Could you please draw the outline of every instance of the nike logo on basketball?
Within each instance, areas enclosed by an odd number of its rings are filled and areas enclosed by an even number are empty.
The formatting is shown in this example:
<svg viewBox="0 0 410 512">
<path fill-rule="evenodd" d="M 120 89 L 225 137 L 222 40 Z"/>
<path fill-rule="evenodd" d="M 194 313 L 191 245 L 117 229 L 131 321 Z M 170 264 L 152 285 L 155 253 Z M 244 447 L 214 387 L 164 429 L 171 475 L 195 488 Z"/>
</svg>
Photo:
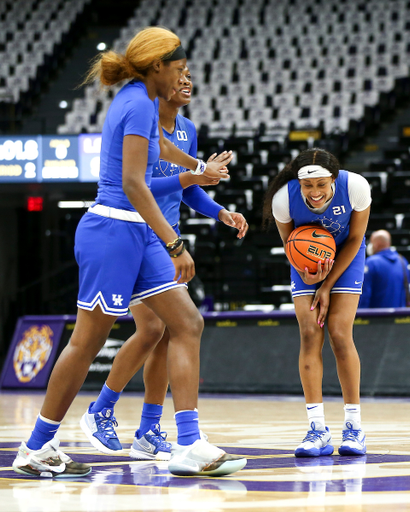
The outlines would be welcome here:
<svg viewBox="0 0 410 512">
<path fill-rule="evenodd" d="M 314 238 L 331 238 L 331 236 L 330 235 L 320 234 L 317 233 L 315 229 L 314 231 L 313 231 L 311 236 Z"/>
</svg>

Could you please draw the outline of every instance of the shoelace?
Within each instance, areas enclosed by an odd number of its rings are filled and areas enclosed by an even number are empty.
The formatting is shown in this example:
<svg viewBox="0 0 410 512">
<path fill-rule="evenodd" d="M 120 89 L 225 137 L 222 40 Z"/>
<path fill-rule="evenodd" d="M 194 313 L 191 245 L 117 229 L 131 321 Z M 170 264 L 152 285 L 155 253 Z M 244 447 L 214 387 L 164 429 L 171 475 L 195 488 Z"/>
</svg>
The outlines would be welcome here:
<svg viewBox="0 0 410 512">
<path fill-rule="evenodd" d="M 349 429 L 347 430 L 343 430 L 342 437 L 343 435 L 343 442 L 348 440 L 351 441 L 359 441 L 358 436 L 359 438 L 360 430 Z"/>
<path fill-rule="evenodd" d="M 311 430 L 307 432 L 307 434 L 304 439 L 303 442 L 310 441 L 315 441 L 321 439 L 324 433 L 323 431 Z"/>
<path fill-rule="evenodd" d="M 168 433 L 164 431 L 160 433 L 159 426 L 158 424 L 155 428 L 150 428 L 153 433 L 153 441 L 159 446 L 163 445 L 163 444 L 167 446 L 167 445 L 171 444 L 166 442 L 167 434 Z"/>
<path fill-rule="evenodd" d="M 107 418 L 103 417 L 98 419 L 99 426 L 101 427 L 104 437 L 109 438 L 117 438 L 117 434 L 113 428 L 118 426 L 118 422 L 114 416 L 113 416 L 109 418 Z"/>
</svg>

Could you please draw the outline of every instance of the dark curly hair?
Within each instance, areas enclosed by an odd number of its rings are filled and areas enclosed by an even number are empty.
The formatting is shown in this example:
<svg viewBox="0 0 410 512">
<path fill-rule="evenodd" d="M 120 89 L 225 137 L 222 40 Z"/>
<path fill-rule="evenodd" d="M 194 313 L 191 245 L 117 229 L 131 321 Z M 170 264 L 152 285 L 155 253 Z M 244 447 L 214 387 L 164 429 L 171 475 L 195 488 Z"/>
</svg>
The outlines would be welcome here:
<svg viewBox="0 0 410 512">
<path fill-rule="evenodd" d="M 305 166 L 314 164 L 322 166 L 328 170 L 336 180 L 339 173 L 340 166 L 339 162 L 335 156 L 324 149 L 316 148 L 312 148 L 302 152 L 293 160 L 286 165 L 283 169 L 270 183 L 263 202 L 262 224 L 265 229 L 269 228 L 274 219 L 272 212 L 272 200 L 274 196 L 285 184 L 294 179 L 298 179 L 298 170 Z"/>
</svg>

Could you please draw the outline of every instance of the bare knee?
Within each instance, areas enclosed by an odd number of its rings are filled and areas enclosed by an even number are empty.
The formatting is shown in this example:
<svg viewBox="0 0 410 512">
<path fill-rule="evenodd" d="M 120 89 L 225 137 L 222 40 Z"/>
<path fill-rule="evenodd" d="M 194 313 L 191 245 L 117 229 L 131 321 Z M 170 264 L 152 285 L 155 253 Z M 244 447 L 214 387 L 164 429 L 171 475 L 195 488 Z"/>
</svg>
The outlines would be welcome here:
<svg viewBox="0 0 410 512">
<path fill-rule="evenodd" d="M 186 319 L 187 321 L 185 327 L 190 333 L 192 337 L 200 338 L 202 334 L 204 327 L 204 320 L 202 316 L 196 308 L 193 308 L 190 314 Z"/>
<path fill-rule="evenodd" d="M 141 322 L 136 325 L 137 330 L 137 334 L 144 335 L 144 337 L 154 340 L 156 344 L 162 337 L 165 329 L 164 323 L 155 315 L 151 315 L 143 322 Z"/>
<path fill-rule="evenodd" d="M 66 348 L 79 354 L 83 357 L 93 359 L 95 356 L 104 345 L 113 325 L 115 318 L 104 314 L 100 308 L 96 308 L 92 311 L 78 309 L 77 320 L 70 341 Z"/>
<path fill-rule="evenodd" d="M 85 353 L 83 354 L 98 352 L 104 345 L 107 339 L 109 333 L 105 332 L 101 332 L 95 331 L 96 332 L 85 331 L 80 328 L 76 326 L 68 343 L 67 348 L 81 352 Z"/>
<path fill-rule="evenodd" d="M 202 316 L 199 312 L 195 306 L 188 311 L 183 311 L 181 315 L 172 326 L 168 326 L 172 338 L 173 337 L 187 337 L 195 339 L 200 339 L 204 328 L 204 320 Z"/>
<path fill-rule="evenodd" d="M 301 346 L 303 350 L 308 352 L 313 351 L 321 351 L 323 344 L 323 334 L 318 326 L 312 323 L 300 326 Z"/>
<path fill-rule="evenodd" d="M 343 360 L 347 358 L 352 352 L 356 352 L 356 350 L 353 339 L 350 332 L 346 332 L 342 329 L 335 327 L 329 328 L 329 335 L 331 346 L 335 356 L 339 360 Z"/>
</svg>

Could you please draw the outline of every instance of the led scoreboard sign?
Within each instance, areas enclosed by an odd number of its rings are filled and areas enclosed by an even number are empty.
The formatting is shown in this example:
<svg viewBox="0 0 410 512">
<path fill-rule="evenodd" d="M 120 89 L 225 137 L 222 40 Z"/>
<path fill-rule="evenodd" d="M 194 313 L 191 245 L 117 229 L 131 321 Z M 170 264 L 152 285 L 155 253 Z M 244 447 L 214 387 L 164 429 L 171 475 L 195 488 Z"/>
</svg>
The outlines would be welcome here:
<svg viewBox="0 0 410 512">
<path fill-rule="evenodd" d="M 0 182 L 19 182 L 23 181 L 32 182 L 38 181 L 39 170 L 39 163 L 41 160 L 41 141 L 39 136 L 34 137 L 25 136 L 18 138 L 10 138 L 0 137 Z"/>
<path fill-rule="evenodd" d="M 99 177 L 101 142 L 101 134 L 82 134 L 78 136 L 46 135 L 40 136 L 0 137 L 0 183 L 37 182 L 97 182 Z"/>
<path fill-rule="evenodd" d="M 79 152 L 79 157 L 81 177 L 80 181 L 89 182 L 94 181 L 98 181 L 100 168 L 101 134 L 82 134 L 78 136 Z"/>
<path fill-rule="evenodd" d="M 41 175 L 42 181 L 56 181 L 60 180 L 71 181 L 79 181 L 78 154 L 78 137 L 66 137 L 42 136 L 42 162 Z"/>
</svg>

